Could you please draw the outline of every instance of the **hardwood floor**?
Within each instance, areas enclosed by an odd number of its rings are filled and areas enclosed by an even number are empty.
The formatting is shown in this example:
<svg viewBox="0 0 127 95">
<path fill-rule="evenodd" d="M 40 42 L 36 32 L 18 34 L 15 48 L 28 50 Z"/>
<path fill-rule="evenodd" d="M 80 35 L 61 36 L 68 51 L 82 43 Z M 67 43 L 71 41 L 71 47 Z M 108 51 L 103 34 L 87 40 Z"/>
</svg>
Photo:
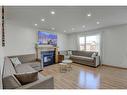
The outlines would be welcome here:
<svg viewBox="0 0 127 95">
<path fill-rule="evenodd" d="M 52 65 L 50 66 L 44 67 L 43 71 L 40 73 L 43 73 L 45 75 L 50 75 L 54 76 L 54 84 L 56 89 L 127 89 L 127 70 L 123 69 L 114 68 L 105 66 L 101 66 L 97 68 L 90 67 L 83 65 L 73 63 L 72 66 L 72 70 L 65 73 L 61 73 L 59 69 L 59 64 Z"/>
</svg>

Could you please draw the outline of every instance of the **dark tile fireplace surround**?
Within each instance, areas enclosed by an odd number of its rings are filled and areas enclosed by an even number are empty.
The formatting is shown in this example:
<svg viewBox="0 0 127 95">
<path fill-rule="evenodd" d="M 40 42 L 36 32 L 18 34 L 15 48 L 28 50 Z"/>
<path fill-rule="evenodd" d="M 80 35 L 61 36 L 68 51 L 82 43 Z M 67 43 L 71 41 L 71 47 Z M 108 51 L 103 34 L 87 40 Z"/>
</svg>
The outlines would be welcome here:
<svg viewBox="0 0 127 95">
<path fill-rule="evenodd" d="M 55 62 L 55 52 L 53 51 L 42 51 L 41 54 L 41 63 L 44 63 L 42 64 L 43 66 L 43 67 L 54 64 Z"/>
</svg>

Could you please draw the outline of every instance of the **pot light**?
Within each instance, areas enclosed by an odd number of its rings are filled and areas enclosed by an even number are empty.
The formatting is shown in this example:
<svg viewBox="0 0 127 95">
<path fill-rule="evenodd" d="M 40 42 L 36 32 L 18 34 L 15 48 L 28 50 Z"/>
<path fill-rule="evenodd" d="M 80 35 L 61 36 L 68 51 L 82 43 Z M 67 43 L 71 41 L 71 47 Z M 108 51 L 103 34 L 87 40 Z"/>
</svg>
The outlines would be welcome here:
<svg viewBox="0 0 127 95">
<path fill-rule="evenodd" d="M 100 24 L 99 20 L 98 22 L 97 20 L 96 24 Z"/>
<path fill-rule="evenodd" d="M 34 25 L 37 26 L 37 24 Z"/>
<path fill-rule="evenodd" d="M 66 32 L 66 30 L 63 31 Z"/>
<path fill-rule="evenodd" d="M 87 26 L 84 25 L 81 27 L 85 28 Z"/>
<path fill-rule="evenodd" d="M 71 29 L 74 30 L 74 28 Z"/>
<path fill-rule="evenodd" d="M 45 20 L 46 19 L 42 19 L 40 20 L 44 22 Z"/>
<path fill-rule="evenodd" d="M 55 13 L 55 11 L 51 11 L 51 14 L 54 15 Z"/>
<path fill-rule="evenodd" d="M 90 17 L 91 15 L 91 13 L 88 13 L 87 16 Z"/>
<path fill-rule="evenodd" d="M 53 28 L 50 29 L 55 30 L 54 26 Z"/>
</svg>

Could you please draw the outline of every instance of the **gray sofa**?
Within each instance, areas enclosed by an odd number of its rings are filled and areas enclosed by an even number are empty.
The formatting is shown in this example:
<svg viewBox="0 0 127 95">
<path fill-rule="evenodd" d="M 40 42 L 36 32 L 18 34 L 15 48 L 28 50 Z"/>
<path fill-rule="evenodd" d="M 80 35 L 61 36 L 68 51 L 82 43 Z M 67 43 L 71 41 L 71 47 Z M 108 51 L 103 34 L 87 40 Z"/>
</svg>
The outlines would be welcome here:
<svg viewBox="0 0 127 95">
<path fill-rule="evenodd" d="M 14 78 L 14 74 L 21 73 L 36 72 L 36 68 L 34 69 L 30 66 L 33 66 L 33 64 L 38 64 L 36 63 L 31 63 L 33 62 L 29 63 L 31 62 L 27 63 L 19 64 L 15 67 L 14 68 L 13 64 L 9 58 L 10 57 L 5 57 L 5 61 L 3 69 L 3 73 L 2 77 L 3 83 L 3 88 L 6 89 L 53 89 L 54 87 L 54 80 L 52 76 L 44 76 L 38 72 L 38 80 L 35 81 L 24 85 L 20 85 L 19 87 L 18 82 L 19 84 L 18 78 L 17 80 L 15 76 Z M 22 58 L 22 62 L 25 61 L 26 61 L 24 56 L 24 61 Z M 12 81 L 11 79 L 12 77 L 9 76 L 13 76 L 13 79 Z"/>
<path fill-rule="evenodd" d="M 38 71 L 41 71 L 42 70 L 42 66 L 40 61 L 36 61 L 36 55 L 34 54 L 25 54 L 27 55 L 23 55 L 9 56 L 9 58 L 16 57 L 18 57 L 19 61 L 23 64 L 28 64 L 29 65 L 34 69 Z"/>
<path fill-rule="evenodd" d="M 86 65 L 96 67 L 100 64 L 99 57 L 97 52 L 92 52 L 82 51 L 72 51 L 72 56 L 71 54 L 70 59 L 74 62 Z M 93 58 L 92 54 L 94 53 L 95 55 Z"/>
</svg>

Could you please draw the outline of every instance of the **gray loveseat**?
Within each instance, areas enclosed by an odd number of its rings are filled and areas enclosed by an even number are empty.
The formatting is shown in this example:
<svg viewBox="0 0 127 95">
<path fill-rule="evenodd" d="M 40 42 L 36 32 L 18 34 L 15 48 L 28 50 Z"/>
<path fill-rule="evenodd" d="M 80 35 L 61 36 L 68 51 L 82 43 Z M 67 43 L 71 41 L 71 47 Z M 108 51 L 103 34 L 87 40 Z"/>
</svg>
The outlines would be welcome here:
<svg viewBox="0 0 127 95">
<path fill-rule="evenodd" d="M 99 62 L 99 57 L 97 52 L 92 52 L 82 51 L 72 51 L 72 56 L 71 54 L 70 59 L 74 62 L 86 65 L 96 67 L 99 65 L 100 61 Z M 91 55 L 94 53 L 94 57 Z"/>
<path fill-rule="evenodd" d="M 15 67 L 13 65 L 10 59 L 8 58 L 10 57 L 5 57 L 5 61 L 3 69 L 3 73 L 2 77 L 3 83 L 3 88 L 6 89 L 53 89 L 54 87 L 54 80 L 52 76 L 44 76 L 38 72 L 38 80 L 35 81 L 27 84 L 18 86 L 18 84 L 15 84 L 20 82 L 16 79 L 16 77 L 11 81 L 8 81 L 8 79 L 11 80 L 12 77 L 8 77 L 11 76 L 15 77 L 12 75 L 19 73 L 35 72 L 36 72 L 36 68 L 34 69 L 30 66 L 34 66 L 30 64 L 32 64 L 32 62 L 30 63 L 31 62 L 27 63 L 19 64 Z M 24 61 L 26 60 L 22 60 L 22 62 Z M 35 64 L 37 64 L 36 62 Z"/>
</svg>

